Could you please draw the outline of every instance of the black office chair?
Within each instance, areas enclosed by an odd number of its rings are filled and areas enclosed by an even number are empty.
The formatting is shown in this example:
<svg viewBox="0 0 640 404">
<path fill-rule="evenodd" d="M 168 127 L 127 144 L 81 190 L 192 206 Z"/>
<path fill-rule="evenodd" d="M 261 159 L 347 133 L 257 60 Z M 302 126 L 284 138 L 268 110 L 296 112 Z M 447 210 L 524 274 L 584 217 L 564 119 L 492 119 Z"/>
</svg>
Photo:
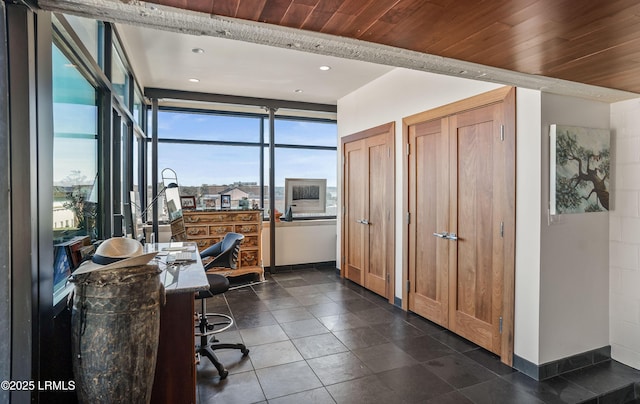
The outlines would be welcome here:
<svg viewBox="0 0 640 404">
<path fill-rule="evenodd" d="M 206 264 L 205 269 L 210 269 L 216 267 L 221 267 L 235 269 L 237 268 L 237 264 L 239 253 L 240 245 L 244 238 L 244 235 L 237 233 L 230 232 L 224 236 L 223 240 L 209 247 L 200 253 L 201 258 L 214 257 L 214 259 Z"/>
<path fill-rule="evenodd" d="M 221 379 L 225 379 L 229 373 L 215 355 L 214 350 L 221 349 L 239 349 L 244 357 L 248 355 L 249 351 L 243 343 L 222 343 L 216 339 L 214 335 L 230 328 L 233 324 L 233 318 L 225 314 L 211 313 L 206 313 L 206 299 L 226 292 L 229 288 L 229 282 L 226 277 L 218 274 L 209 273 L 207 276 L 209 284 L 209 290 L 197 292 L 196 299 L 201 299 L 201 312 L 198 317 L 196 336 L 200 337 L 200 343 L 196 350 L 198 354 L 205 356 L 212 362 L 218 371 Z M 207 269 L 215 267 L 237 268 L 240 244 L 245 236 L 235 233 L 228 233 L 222 241 L 208 248 L 200 254 L 202 258 L 213 256 L 213 260 L 206 265 Z"/>
</svg>

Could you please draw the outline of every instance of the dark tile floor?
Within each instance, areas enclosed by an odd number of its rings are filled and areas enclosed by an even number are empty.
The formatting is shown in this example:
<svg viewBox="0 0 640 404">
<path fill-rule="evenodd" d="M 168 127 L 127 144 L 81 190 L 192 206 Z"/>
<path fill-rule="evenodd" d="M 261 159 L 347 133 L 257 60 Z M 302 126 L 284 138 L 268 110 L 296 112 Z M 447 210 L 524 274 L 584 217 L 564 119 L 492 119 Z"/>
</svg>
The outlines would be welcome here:
<svg viewBox="0 0 640 404">
<path fill-rule="evenodd" d="M 205 357 L 198 366 L 197 388 L 199 404 L 286 403 L 529 403 L 622 403 L 637 402 L 633 383 L 640 382 L 640 372 L 614 361 L 542 382 L 538 382 L 502 364 L 496 356 L 418 316 L 398 309 L 380 297 L 349 281 L 340 279 L 335 268 L 318 268 L 267 275 L 267 282 L 234 289 L 207 301 L 208 311 L 231 314 L 237 322 L 232 329 L 218 335 L 218 339 L 225 342 L 243 341 L 250 349 L 249 357 L 242 358 L 240 351 L 215 351 L 231 373 L 225 380 L 220 380 L 214 367 Z"/>
</svg>

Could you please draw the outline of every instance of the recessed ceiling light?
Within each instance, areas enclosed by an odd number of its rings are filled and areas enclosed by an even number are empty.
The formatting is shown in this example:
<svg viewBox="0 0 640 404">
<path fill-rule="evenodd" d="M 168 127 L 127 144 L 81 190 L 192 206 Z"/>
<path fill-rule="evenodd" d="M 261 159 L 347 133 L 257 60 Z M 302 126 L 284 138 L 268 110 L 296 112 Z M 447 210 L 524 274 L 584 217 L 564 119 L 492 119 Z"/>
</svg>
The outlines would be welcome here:
<svg viewBox="0 0 640 404">
<path fill-rule="evenodd" d="M 193 53 L 200 54 L 204 53 L 204 50 L 201 48 L 193 48 L 192 51 Z"/>
<path fill-rule="evenodd" d="M 327 71 L 331 69 L 331 67 L 326 65 L 322 65 L 324 66 L 320 66 L 319 69 L 323 71 Z"/>
<path fill-rule="evenodd" d="M 196 78 L 190 78 L 189 81 L 193 83 L 197 83 L 201 81 L 200 80 Z"/>
<path fill-rule="evenodd" d="M 295 93 L 303 93 L 303 90 L 301 89 L 297 89 L 296 88 Z"/>
</svg>

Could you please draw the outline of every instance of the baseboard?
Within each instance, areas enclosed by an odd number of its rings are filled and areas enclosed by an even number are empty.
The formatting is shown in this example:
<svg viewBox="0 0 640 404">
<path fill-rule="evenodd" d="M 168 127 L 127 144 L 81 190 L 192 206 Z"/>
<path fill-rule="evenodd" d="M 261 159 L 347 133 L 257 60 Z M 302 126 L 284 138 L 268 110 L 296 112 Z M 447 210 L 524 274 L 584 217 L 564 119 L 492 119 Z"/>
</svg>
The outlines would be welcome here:
<svg viewBox="0 0 640 404">
<path fill-rule="evenodd" d="M 336 261 L 323 261 L 325 262 L 304 263 L 300 264 L 284 265 L 275 265 L 276 272 L 280 272 L 300 270 L 318 268 L 336 268 Z M 265 270 L 269 270 L 271 266 L 265 266 Z"/>
<path fill-rule="evenodd" d="M 566 373 L 579 369 L 589 367 L 599 363 L 607 361 L 611 359 L 611 346 L 604 346 L 604 347 L 585 352 L 543 364 L 537 365 L 529 361 L 514 354 L 513 359 L 513 367 L 519 371 L 538 381 L 544 380 Z"/>
</svg>

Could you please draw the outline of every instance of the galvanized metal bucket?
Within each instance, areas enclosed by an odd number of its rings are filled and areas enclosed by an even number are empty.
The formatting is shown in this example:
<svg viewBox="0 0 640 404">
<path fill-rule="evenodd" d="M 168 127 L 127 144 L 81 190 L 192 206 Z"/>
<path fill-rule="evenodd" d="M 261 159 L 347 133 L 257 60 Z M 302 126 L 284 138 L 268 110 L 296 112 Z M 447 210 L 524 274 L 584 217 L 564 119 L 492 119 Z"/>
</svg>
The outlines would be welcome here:
<svg viewBox="0 0 640 404">
<path fill-rule="evenodd" d="M 75 284 L 72 312 L 72 340 L 73 366 L 79 403 L 148 403 L 151 397 L 157 354 L 160 318 L 160 307 L 164 300 L 164 292 L 159 275 L 161 271 L 154 264 L 134 267 L 97 271 L 79 275 L 72 280 Z"/>
</svg>

